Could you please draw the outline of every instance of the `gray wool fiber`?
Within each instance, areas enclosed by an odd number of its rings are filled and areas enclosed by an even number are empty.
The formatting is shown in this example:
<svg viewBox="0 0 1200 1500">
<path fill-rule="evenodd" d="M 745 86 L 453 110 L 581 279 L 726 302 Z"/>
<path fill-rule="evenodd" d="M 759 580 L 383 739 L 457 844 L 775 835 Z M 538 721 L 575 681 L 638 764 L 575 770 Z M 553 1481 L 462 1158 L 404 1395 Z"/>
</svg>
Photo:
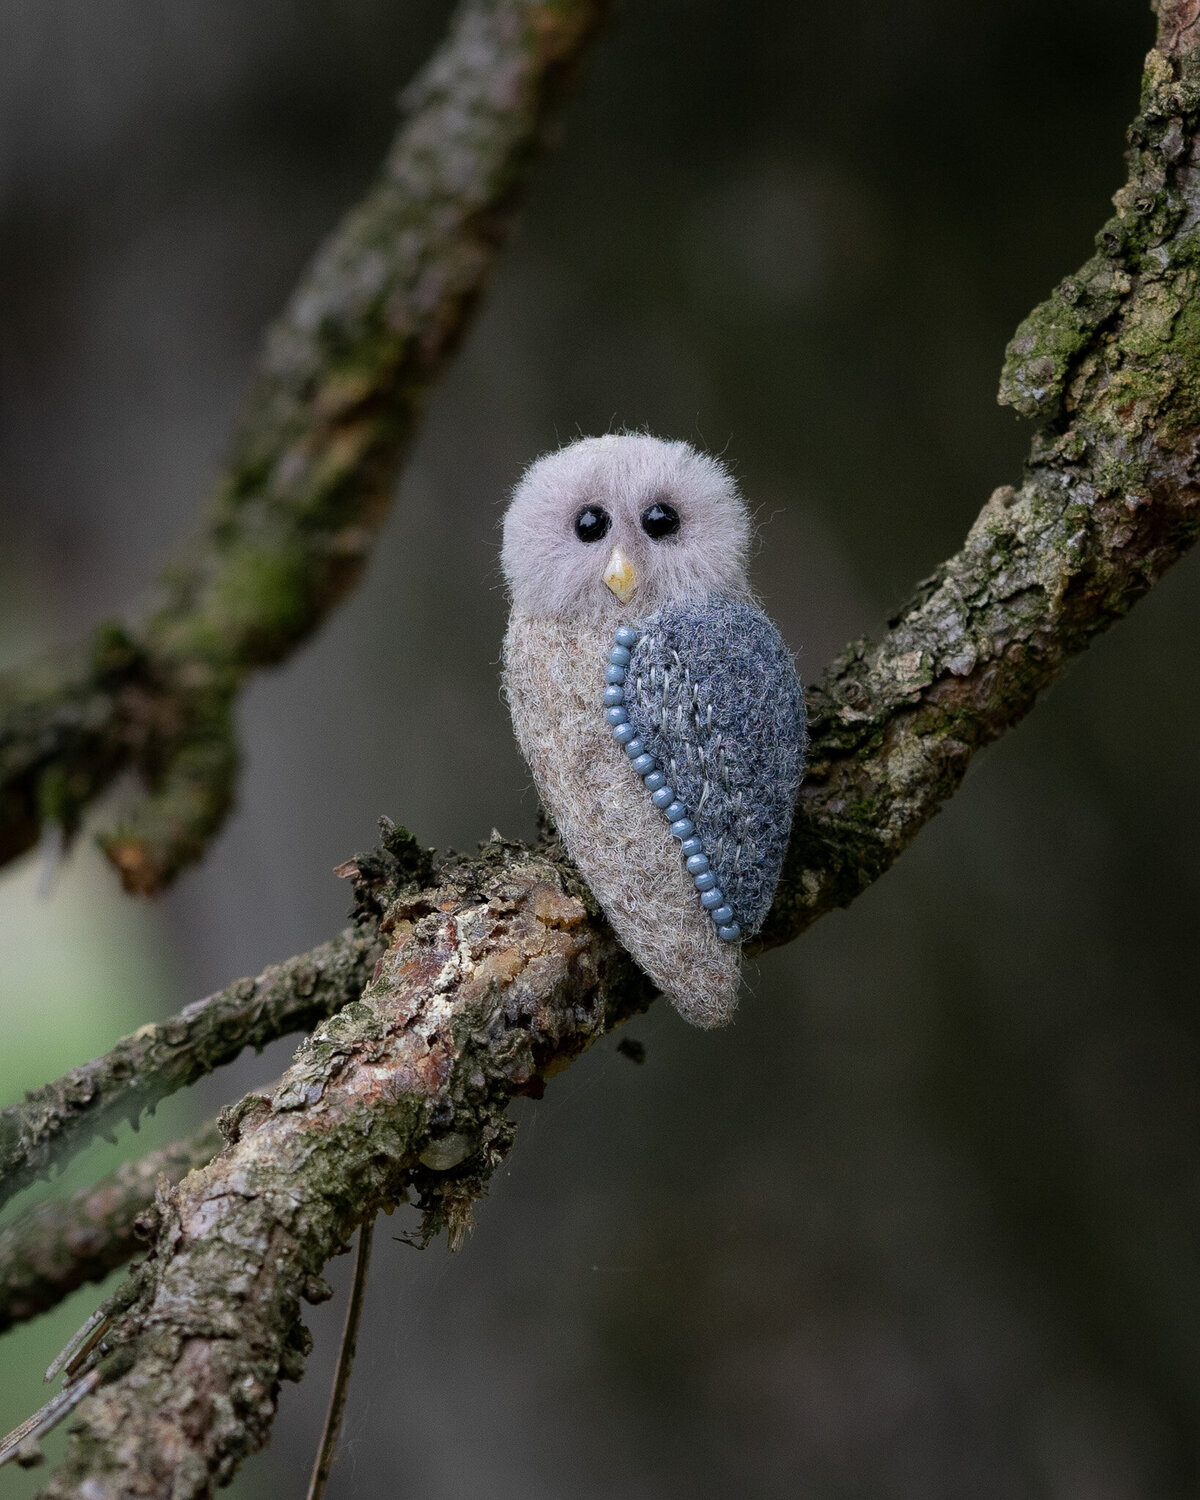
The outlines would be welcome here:
<svg viewBox="0 0 1200 1500">
<path fill-rule="evenodd" d="M 644 633 L 634 649 L 626 683 L 626 704 L 631 722 L 684 804 L 745 938 L 758 933 L 770 907 L 788 843 L 794 806 L 802 775 L 807 732 L 803 696 L 792 659 L 774 625 L 754 605 L 717 596 L 694 607 L 668 606 L 634 625 Z"/>
<path fill-rule="evenodd" d="M 520 747 L 531 768 L 539 793 L 565 844 L 624 945 L 685 1018 L 702 1028 L 721 1025 L 732 1016 L 739 986 L 739 949 L 718 939 L 682 865 L 678 846 L 605 724 L 600 707 L 604 670 L 612 633 L 607 626 L 532 618 L 514 610 L 505 641 L 504 684 Z"/>
<path fill-rule="evenodd" d="M 760 928 L 777 883 L 802 767 L 805 734 L 803 700 L 790 657 L 773 626 L 754 605 L 745 571 L 751 524 L 732 477 L 721 462 L 688 446 L 639 434 L 613 434 L 579 441 L 537 460 L 520 479 L 504 519 L 502 562 L 512 606 L 505 644 L 503 682 L 518 740 L 545 805 L 571 854 L 624 945 L 685 1018 L 704 1028 L 727 1023 L 737 1006 L 741 944 L 721 940 L 685 867 L 680 847 L 604 717 L 605 672 L 617 625 L 641 630 L 622 688 L 628 716 L 684 803 L 744 937 Z M 667 533 L 653 534 L 644 522 L 654 505 L 674 509 L 679 523 Z M 620 598 L 605 582 L 606 559 L 619 557 Z M 603 509 L 604 528 L 576 526 L 583 509 Z"/>
</svg>

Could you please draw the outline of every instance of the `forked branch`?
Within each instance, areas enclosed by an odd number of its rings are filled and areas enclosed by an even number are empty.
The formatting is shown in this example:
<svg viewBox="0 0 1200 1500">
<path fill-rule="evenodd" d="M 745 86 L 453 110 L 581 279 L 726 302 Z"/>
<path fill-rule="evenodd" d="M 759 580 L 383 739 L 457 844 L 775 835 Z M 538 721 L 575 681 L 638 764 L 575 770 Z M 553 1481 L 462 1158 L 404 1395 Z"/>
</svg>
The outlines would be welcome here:
<svg viewBox="0 0 1200 1500">
<path fill-rule="evenodd" d="M 319 1027 L 272 1094 L 247 1098 L 225 1121 L 230 1144 L 210 1165 L 190 1174 L 168 1200 L 151 1254 L 113 1308 L 100 1384 L 78 1407 L 76 1438 L 45 1496 L 205 1495 L 267 1438 L 280 1378 L 299 1378 L 304 1356 L 301 1299 L 323 1296 L 322 1267 L 376 1211 L 415 1194 L 427 1226 L 462 1238 L 472 1205 L 513 1138 L 506 1110 L 514 1094 L 539 1094 L 550 1076 L 652 997 L 560 851 L 500 843 L 446 864 L 426 889 L 393 892 L 378 928 L 388 948 L 361 996 Z M 878 642 L 851 645 L 813 692 L 813 759 L 785 877 L 763 944 L 781 943 L 876 879 L 959 783 L 975 751 L 1008 728 L 1096 633 L 1120 617 L 1194 541 L 1200 498 L 1200 181 L 1195 163 L 1200 102 L 1199 4 L 1165 6 L 1158 48 L 1147 59 L 1141 114 L 1131 128 L 1130 178 L 1089 262 L 1026 320 L 1010 347 L 1002 394 L 1039 424 L 1023 485 L 994 493 L 958 553 L 926 583 Z"/>
</svg>

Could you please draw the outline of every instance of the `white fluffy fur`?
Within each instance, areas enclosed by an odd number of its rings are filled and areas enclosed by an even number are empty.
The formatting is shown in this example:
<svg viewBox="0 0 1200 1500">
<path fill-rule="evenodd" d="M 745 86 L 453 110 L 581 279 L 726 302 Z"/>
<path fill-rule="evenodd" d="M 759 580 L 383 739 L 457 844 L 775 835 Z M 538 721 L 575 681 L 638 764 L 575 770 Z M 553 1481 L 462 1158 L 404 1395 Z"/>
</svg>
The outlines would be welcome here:
<svg viewBox="0 0 1200 1500">
<path fill-rule="evenodd" d="M 722 463 L 680 441 L 666 441 L 640 434 L 615 434 L 579 441 L 535 461 L 519 481 L 504 520 L 502 564 L 514 607 L 533 617 L 613 623 L 649 613 L 666 603 L 699 602 L 715 591 L 747 596 L 746 561 L 750 535 L 750 521 L 732 478 Z M 618 545 L 638 570 L 638 587 L 629 605 L 622 606 L 602 582 L 602 571 L 613 547 Z M 640 514 L 655 500 L 669 502 L 678 512 L 682 523 L 676 535 L 653 542 L 641 529 Z M 612 517 L 611 531 L 599 542 L 581 543 L 574 531 L 575 516 L 588 504 L 602 505 Z"/>
<path fill-rule="evenodd" d="M 678 846 L 604 722 L 600 703 L 612 628 L 589 620 L 571 622 L 534 617 L 514 608 L 505 642 L 504 684 L 520 746 L 532 770 L 538 790 L 567 847 L 623 943 L 686 1019 L 704 1028 L 724 1024 L 735 1009 L 739 980 L 739 947 L 719 940 L 682 865 Z"/>
</svg>

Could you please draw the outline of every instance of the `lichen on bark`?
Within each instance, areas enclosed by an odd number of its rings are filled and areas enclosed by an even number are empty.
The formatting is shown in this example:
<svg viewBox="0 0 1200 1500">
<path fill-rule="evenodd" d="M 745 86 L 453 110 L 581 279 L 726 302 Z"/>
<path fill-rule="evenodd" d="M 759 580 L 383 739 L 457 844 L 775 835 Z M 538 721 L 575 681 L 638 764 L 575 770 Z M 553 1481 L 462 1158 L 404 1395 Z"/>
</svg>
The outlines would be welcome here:
<svg viewBox="0 0 1200 1500">
<path fill-rule="evenodd" d="M 320 1272 L 329 1258 L 345 1249 L 356 1226 L 411 1195 L 423 1207 L 429 1226 L 461 1239 L 474 1201 L 513 1140 L 507 1107 L 517 1093 L 540 1093 L 546 1076 L 564 1066 L 621 1019 L 648 1004 L 653 993 L 600 921 L 574 869 L 553 857 L 501 842 L 444 867 L 436 887 L 392 900 L 381 924 L 391 943 L 363 996 L 316 1029 L 271 1095 L 251 1095 L 222 1122 L 229 1144 L 211 1164 L 185 1177 L 163 1212 L 154 1248 L 113 1308 L 100 1387 L 81 1406 L 67 1460 L 42 1493 L 48 1497 L 147 1495 L 200 1496 L 229 1478 L 240 1461 L 266 1441 L 281 1379 L 299 1379 L 308 1345 L 300 1304 L 326 1295 Z"/>
<path fill-rule="evenodd" d="M 0 1332 L 48 1310 L 88 1281 L 100 1281 L 142 1249 L 149 1223 L 139 1221 L 154 1204 L 161 1178 L 172 1187 L 191 1169 L 212 1159 L 223 1142 L 214 1124 L 189 1137 L 124 1165 L 98 1182 L 63 1199 L 47 1199 L 0 1228 Z"/>
<path fill-rule="evenodd" d="M 26 1095 L 24 1102 L 0 1110 L 0 1207 L 22 1188 L 60 1168 L 97 1135 L 110 1134 L 126 1119 L 133 1123 L 165 1097 L 237 1057 L 248 1046 L 258 1050 L 280 1036 L 306 1030 L 356 997 L 367 981 L 382 947 L 372 922 L 362 922 L 311 951 L 267 968 L 258 977 L 239 980 L 163 1021 L 147 1025 L 117 1042 L 107 1054 Z"/>
<path fill-rule="evenodd" d="M 957 786 L 976 752 L 1013 725 L 1094 635 L 1121 617 L 1192 543 L 1200 526 L 1200 306 L 1196 294 L 1200 247 L 1200 172 L 1197 154 L 1200 51 L 1155 50 L 1147 56 L 1140 113 L 1130 128 L 1129 181 L 1115 196 L 1116 214 L 1097 235 L 1097 253 L 1024 321 L 1009 347 L 999 398 L 1038 422 L 1022 484 L 997 489 L 972 527 L 963 549 L 925 581 L 879 639 L 850 645 L 809 694 L 813 750 L 780 891 L 763 941 L 784 942 L 833 905 L 845 905 L 885 870 Z"/>
<path fill-rule="evenodd" d="M 361 994 L 317 1028 L 276 1090 L 248 1097 L 226 1115 L 227 1148 L 166 1198 L 151 1253 L 112 1305 L 99 1386 L 78 1408 L 78 1432 L 45 1496 L 205 1495 L 266 1439 L 281 1378 L 298 1378 L 304 1361 L 301 1299 L 325 1295 L 320 1269 L 377 1210 L 415 1195 L 428 1229 L 463 1235 L 472 1203 L 513 1138 L 505 1110 L 514 1094 L 538 1094 L 549 1077 L 652 996 L 555 843 L 533 852 L 498 840 L 473 859 L 451 859 L 420 888 L 391 886 L 383 854 L 351 862 L 361 900 L 387 945 Z M 1164 5 L 1159 47 L 1148 58 L 1141 111 L 1131 130 L 1130 177 L 1092 260 L 1022 326 L 1011 350 L 1002 393 L 1039 423 L 1022 483 L 995 490 L 958 553 L 922 584 L 878 640 L 852 643 L 811 692 L 812 756 L 783 880 L 762 944 L 782 943 L 877 879 L 960 782 L 974 754 L 1015 722 L 1094 635 L 1125 613 L 1196 538 L 1200 505 L 1200 354 L 1196 297 L 1197 154 L 1198 2 Z"/>
</svg>

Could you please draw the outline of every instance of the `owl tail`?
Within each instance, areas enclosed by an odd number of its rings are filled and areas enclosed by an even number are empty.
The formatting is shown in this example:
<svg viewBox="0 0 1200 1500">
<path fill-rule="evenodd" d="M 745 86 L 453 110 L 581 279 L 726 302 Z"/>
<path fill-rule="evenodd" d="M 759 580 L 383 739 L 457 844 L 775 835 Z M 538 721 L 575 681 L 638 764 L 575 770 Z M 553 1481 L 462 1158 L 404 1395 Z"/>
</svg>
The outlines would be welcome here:
<svg viewBox="0 0 1200 1500">
<path fill-rule="evenodd" d="M 691 1024 L 704 1029 L 712 1029 L 726 1025 L 731 1021 L 737 1005 L 740 982 L 740 950 L 737 944 L 723 944 L 708 941 L 694 944 L 696 951 L 688 956 L 689 962 L 665 966 L 658 962 L 659 954 L 633 951 L 635 957 L 681 1016 Z"/>
</svg>

